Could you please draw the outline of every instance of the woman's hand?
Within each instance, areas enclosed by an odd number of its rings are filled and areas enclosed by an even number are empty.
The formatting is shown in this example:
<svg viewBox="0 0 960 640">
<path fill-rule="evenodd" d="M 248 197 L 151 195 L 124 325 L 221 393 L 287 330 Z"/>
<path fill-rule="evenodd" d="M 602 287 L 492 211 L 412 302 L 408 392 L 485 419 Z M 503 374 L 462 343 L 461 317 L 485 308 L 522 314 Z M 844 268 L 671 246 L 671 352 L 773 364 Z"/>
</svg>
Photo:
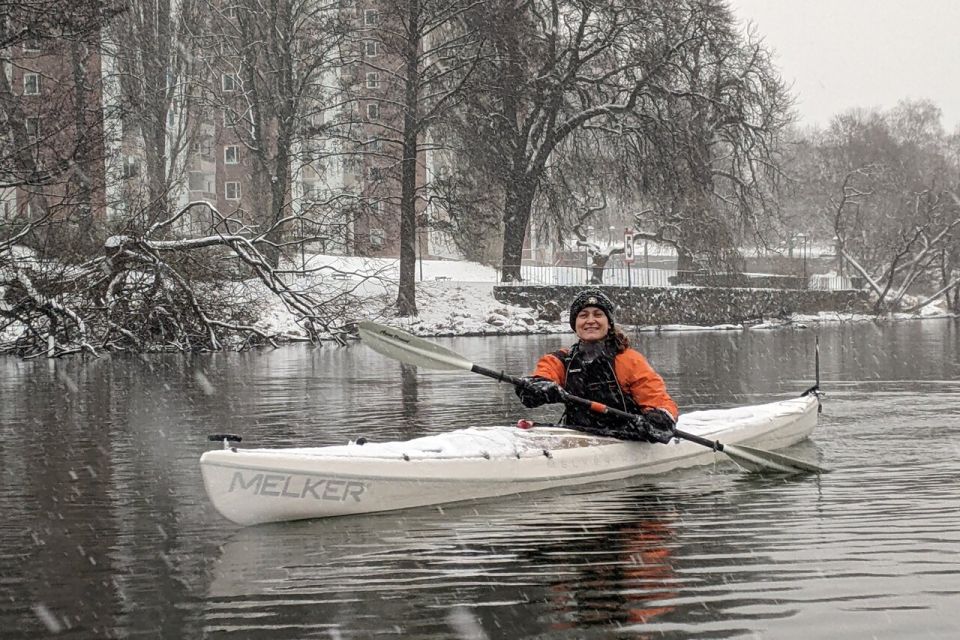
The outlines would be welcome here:
<svg viewBox="0 0 960 640">
<path fill-rule="evenodd" d="M 550 380 L 536 377 L 526 377 L 521 379 L 524 383 L 515 388 L 516 393 L 523 405 L 528 408 L 534 408 L 544 404 L 561 402 L 563 398 L 563 389 L 556 383 Z"/>
</svg>

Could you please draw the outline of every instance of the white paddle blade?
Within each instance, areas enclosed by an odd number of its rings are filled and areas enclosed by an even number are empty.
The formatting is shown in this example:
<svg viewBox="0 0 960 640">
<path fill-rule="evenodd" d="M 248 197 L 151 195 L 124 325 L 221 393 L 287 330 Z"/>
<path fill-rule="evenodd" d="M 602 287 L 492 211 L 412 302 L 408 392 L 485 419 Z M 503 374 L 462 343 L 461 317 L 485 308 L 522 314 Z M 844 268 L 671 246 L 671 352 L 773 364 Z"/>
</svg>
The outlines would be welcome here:
<svg viewBox="0 0 960 640">
<path fill-rule="evenodd" d="M 360 337 L 372 349 L 386 356 L 414 366 L 440 370 L 472 370 L 473 364 L 454 352 L 395 328 L 368 321 L 361 321 L 358 325 Z"/>
<path fill-rule="evenodd" d="M 740 466 L 749 471 L 793 474 L 800 473 L 824 473 L 828 471 L 814 464 L 781 454 L 757 449 L 742 445 L 723 445 L 723 451 Z"/>
</svg>

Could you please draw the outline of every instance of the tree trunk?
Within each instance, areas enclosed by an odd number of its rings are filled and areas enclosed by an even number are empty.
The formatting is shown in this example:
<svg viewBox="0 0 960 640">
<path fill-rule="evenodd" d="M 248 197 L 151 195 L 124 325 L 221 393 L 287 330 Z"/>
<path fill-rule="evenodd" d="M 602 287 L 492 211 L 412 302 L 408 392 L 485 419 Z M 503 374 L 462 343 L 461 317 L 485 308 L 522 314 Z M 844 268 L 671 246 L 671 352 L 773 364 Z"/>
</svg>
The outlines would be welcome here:
<svg viewBox="0 0 960 640">
<path fill-rule="evenodd" d="M 535 189 L 534 185 L 525 177 L 518 180 L 511 180 L 507 186 L 505 198 L 503 224 L 503 241 L 501 282 L 521 281 L 521 268 L 523 247 L 530 218 Z"/>
<path fill-rule="evenodd" d="M 406 70 L 405 83 L 403 144 L 401 166 L 400 241 L 400 272 L 397 308 L 399 317 L 417 316 L 418 312 L 415 299 L 416 285 L 415 280 L 417 221 L 416 209 L 418 133 L 420 23 L 420 0 L 409 0 L 408 5 L 406 50 L 405 55 Z"/>
<path fill-rule="evenodd" d="M 156 38 L 156 42 L 138 54 L 142 61 L 143 83 L 141 89 L 144 111 L 139 117 L 144 147 L 147 176 L 148 201 L 146 212 L 145 229 L 157 221 L 165 219 L 170 215 L 170 188 L 168 170 L 167 121 L 172 105 L 169 94 L 169 77 L 171 60 L 169 51 L 171 35 L 169 2 L 164 0 L 156 3 L 152 11 L 145 12 L 141 36 L 148 40 Z"/>
<path fill-rule="evenodd" d="M 598 254 L 592 257 L 590 284 L 603 284 L 603 275 L 607 264 L 611 256 L 609 255 Z"/>
<path fill-rule="evenodd" d="M 287 211 L 287 201 L 291 160 L 290 155 L 290 134 L 281 131 L 278 136 L 276 154 L 273 160 L 273 169 L 270 181 L 269 223 L 272 227 L 266 238 L 271 242 L 280 247 L 284 241 L 284 230 L 285 226 L 281 221 L 285 218 Z M 266 253 L 271 266 L 275 268 L 279 266 L 281 251 L 275 247 L 271 247 Z M 279 128 L 285 127 L 285 123 L 278 123 Z"/>
</svg>

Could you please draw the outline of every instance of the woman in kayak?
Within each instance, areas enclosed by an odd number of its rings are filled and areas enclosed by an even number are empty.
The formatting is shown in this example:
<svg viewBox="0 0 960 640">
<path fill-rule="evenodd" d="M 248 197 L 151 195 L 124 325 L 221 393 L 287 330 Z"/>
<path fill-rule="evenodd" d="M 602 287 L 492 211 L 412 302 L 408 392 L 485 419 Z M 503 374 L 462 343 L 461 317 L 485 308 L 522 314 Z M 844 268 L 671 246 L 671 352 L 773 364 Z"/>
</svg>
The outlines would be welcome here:
<svg viewBox="0 0 960 640">
<path fill-rule="evenodd" d="M 613 314 L 614 306 L 610 299 L 599 289 L 588 289 L 577 295 L 570 308 L 569 321 L 579 340 L 574 345 L 543 356 L 537 364 L 532 376 L 524 378 L 527 384 L 515 387 L 517 394 L 524 405 L 530 409 L 544 404 L 562 402 L 565 393 L 577 396 L 637 415 L 635 420 L 595 412 L 578 404 L 568 403 L 560 423 L 588 432 L 631 440 L 644 440 L 667 443 L 671 440 L 679 412 L 676 404 L 667 392 L 664 382 L 640 353 L 629 346 L 628 338 L 615 326 Z"/>
</svg>

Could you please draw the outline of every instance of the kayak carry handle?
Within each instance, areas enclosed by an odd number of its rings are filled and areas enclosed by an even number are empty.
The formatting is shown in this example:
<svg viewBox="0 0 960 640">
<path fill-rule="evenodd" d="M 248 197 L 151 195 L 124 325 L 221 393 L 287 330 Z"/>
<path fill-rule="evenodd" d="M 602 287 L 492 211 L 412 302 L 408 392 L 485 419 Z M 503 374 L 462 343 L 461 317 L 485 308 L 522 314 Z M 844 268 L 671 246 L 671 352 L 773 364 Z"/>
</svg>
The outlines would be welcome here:
<svg viewBox="0 0 960 640">
<path fill-rule="evenodd" d="M 230 442 L 234 442 L 238 443 L 242 441 L 242 437 L 240 435 L 232 434 L 212 434 L 207 436 L 209 441 L 218 442 L 225 441 Z"/>
</svg>

